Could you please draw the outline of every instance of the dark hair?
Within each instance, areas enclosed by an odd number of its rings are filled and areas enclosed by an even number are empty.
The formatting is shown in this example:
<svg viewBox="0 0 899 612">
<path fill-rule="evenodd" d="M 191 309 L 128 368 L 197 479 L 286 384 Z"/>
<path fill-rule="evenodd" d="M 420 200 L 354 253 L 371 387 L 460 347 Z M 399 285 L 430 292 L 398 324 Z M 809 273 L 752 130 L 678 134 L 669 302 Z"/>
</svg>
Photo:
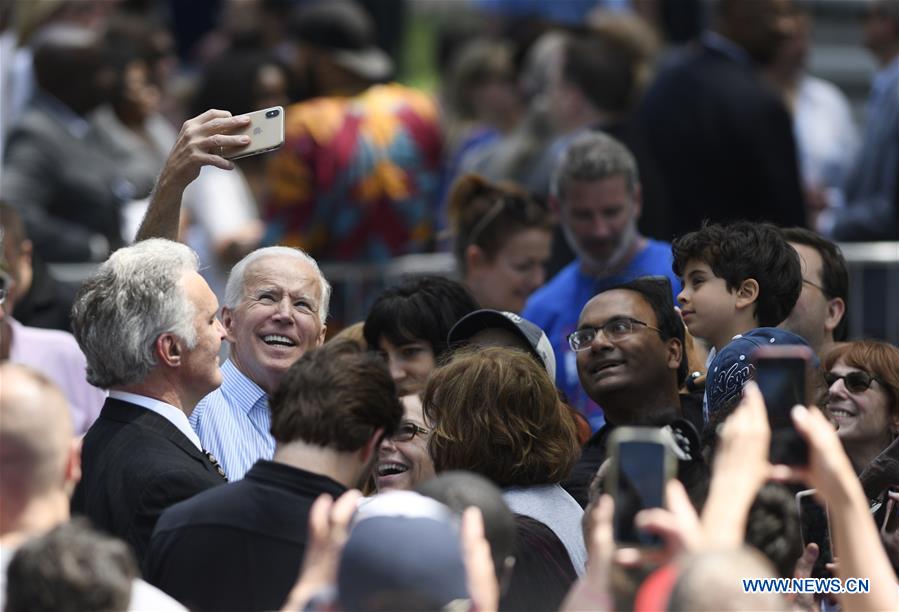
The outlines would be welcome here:
<svg viewBox="0 0 899 612">
<path fill-rule="evenodd" d="M 136 562 L 127 545 L 122 541 L 93 530 L 85 519 L 74 519 L 56 527 L 44 535 L 31 539 L 18 548 L 7 568 L 5 612 L 78 612 L 85 610 L 110 612 L 127 609 L 131 598 L 132 582 L 139 574 Z"/>
<path fill-rule="evenodd" d="M 749 511 L 747 519 L 746 543 L 754 547 L 764 554 L 773 563 L 780 577 L 789 578 L 793 577 L 796 563 L 803 551 L 799 519 L 793 495 L 784 485 L 769 483 L 761 488 Z"/>
<path fill-rule="evenodd" d="M 682 349 L 681 361 L 677 371 L 677 380 L 678 386 L 682 386 L 688 374 L 688 365 L 684 325 L 682 320 L 675 310 L 672 287 L 669 279 L 664 276 L 645 276 L 609 288 L 603 291 L 620 290 L 627 290 L 640 294 L 653 310 L 661 338 L 665 341 L 675 338 L 680 341 Z"/>
<path fill-rule="evenodd" d="M 403 408 L 396 396 L 396 389 L 387 367 L 382 360 L 351 341 L 332 341 L 315 350 L 308 352 L 292 365 L 270 400 L 272 416 L 271 433 L 278 443 L 287 443 L 300 440 L 309 444 L 331 448 L 341 451 L 356 451 L 365 445 L 378 428 L 382 428 L 388 437 L 395 431 L 403 415 Z"/>
<path fill-rule="evenodd" d="M 479 308 L 475 300 L 464 286 L 457 282 L 438 276 L 426 276 L 404 281 L 400 285 L 386 289 L 378 296 L 365 321 L 363 333 L 370 349 L 377 350 L 382 336 L 397 346 L 416 341 L 425 341 L 430 343 L 436 361 L 448 350 L 447 339 L 449 331 L 458 320 Z"/>
<path fill-rule="evenodd" d="M 520 188 L 510 183 L 493 183 L 476 174 L 465 174 L 455 181 L 448 198 L 448 212 L 454 239 L 453 252 L 460 270 L 465 273 L 465 252 L 468 246 L 475 245 L 482 249 L 488 258 L 493 259 L 506 242 L 517 233 L 529 229 L 541 229 L 551 233 L 552 225 L 549 211 Z"/>
<path fill-rule="evenodd" d="M 804 245 L 815 249 L 819 254 L 822 260 L 821 281 L 824 295 L 829 299 L 841 298 L 845 305 L 845 310 L 842 318 L 833 332 L 834 341 L 845 341 L 848 336 L 849 276 L 846 261 L 838 245 L 824 238 L 818 234 L 808 229 L 799 227 L 781 229 L 784 239 L 790 242 Z"/>
<path fill-rule="evenodd" d="M 556 534 L 542 522 L 527 516 L 515 514 L 516 544 L 515 548 L 516 564 L 508 590 L 500 599 L 499 609 L 503 611 L 531 611 L 558 610 L 571 587 L 578 577 L 566 549 Z"/>
<path fill-rule="evenodd" d="M 563 78 L 579 89 L 588 100 L 597 108 L 606 112 L 623 113 L 629 110 L 635 101 L 637 63 L 641 60 L 632 47 L 619 40 L 597 33 L 567 38 L 563 53 Z"/>
<path fill-rule="evenodd" d="M 759 289 L 755 312 L 759 327 L 775 327 L 787 318 L 795 305 L 802 288 L 801 266 L 797 252 L 785 240 L 776 226 L 766 223 L 755 223 L 740 221 L 728 225 L 704 224 L 701 229 L 677 238 L 672 244 L 673 260 L 673 269 L 678 276 L 682 276 L 689 261 L 695 260 L 707 263 L 716 277 L 723 278 L 729 291 L 736 290 L 746 279 L 756 279 Z"/>
<path fill-rule="evenodd" d="M 289 96 L 293 99 L 292 82 L 293 76 L 288 66 L 274 54 L 262 51 L 235 50 L 228 53 L 206 66 L 191 105 L 193 117 L 213 108 L 230 111 L 234 115 L 242 114 L 257 110 L 256 98 L 257 94 L 256 88 L 259 72 L 263 67 L 273 66 L 281 70 L 287 83 Z"/>
<path fill-rule="evenodd" d="M 504 81 L 514 85 L 516 77 L 515 52 L 514 46 L 507 40 L 476 37 L 461 42 L 458 48 L 447 62 L 449 70 L 440 72 L 445 74 L 445 95 L 452 111 L 462 119 L 478 119 L 471 97 L 475 88 L 497 81 Z"/>
<path fill-rule="evenodd" d="M 507 559 L 515 557 L 516 527 L 514 516 L 502 497 L 502 491 L 485 477 L 472 472 L 460 471 L 449 471 L 436 475 L 417 488 L 417 492 L 441 502 L 457 513 L 461 513 L 470 506 L 475 506 L 481 510 L 484 526 L 484 535 L 490 545 L 495 570 L 498 580 L 502 581 Z"/>
<path fill-rule="evenodd" d="M 544 368 L 529 355 L 514 349 L 493 347 L 482 349 L 469 349 L 454 353 L 452 360 L 432 373 L 426 385 L 422 403 L 427 420 L 434 424 L 427 446 L 437 472 L 448 470 L 470 470 L 484 475 L 501 487 L 558 483 L 568 477 L 579 455 L 575 421 L 569 410 L 560 400 L 554 384 Z"/>
</svg>

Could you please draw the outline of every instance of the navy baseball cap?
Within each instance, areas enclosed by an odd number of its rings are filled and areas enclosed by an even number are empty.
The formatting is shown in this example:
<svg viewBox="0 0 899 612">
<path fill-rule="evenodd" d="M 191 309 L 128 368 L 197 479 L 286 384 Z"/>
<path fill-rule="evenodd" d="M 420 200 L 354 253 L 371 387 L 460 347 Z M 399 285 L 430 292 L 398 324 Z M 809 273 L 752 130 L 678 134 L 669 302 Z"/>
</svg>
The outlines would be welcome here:
<svg viewBox="0 0 899 612">
<path fill-rule="evenodd" d="M 530 348 L 531 354 L 537 358 L 547 371 L 551 379 L 555 382 L 556 368 L 555 356 L 548 338 L 541 328 L 532 322 L 512 312 L 487 309 L 482 309 L 470 313 L 459 320 L 449 331 L 447 342 L 451 347 L 468 340 L 477 333 L 483 330 L 495 328 L 505 329 L 524 340 Z"/>
<path fill-rule="evenodd" d="M 779 328 L 764 327 L 753 329 L 745 334 L 735 336 L 721 351 L 717 353 L 709 367 L 706 382 L 706 394 L 708 413 L 711 414 L 727 406 L 736 398 L 741 397 L 743 385 L 755 377 L 755 368 L 751 361 L 751 356 L 754 351 L 762 346 L 779 345 L 809 345 L 801 336 Z"/>
</svg>

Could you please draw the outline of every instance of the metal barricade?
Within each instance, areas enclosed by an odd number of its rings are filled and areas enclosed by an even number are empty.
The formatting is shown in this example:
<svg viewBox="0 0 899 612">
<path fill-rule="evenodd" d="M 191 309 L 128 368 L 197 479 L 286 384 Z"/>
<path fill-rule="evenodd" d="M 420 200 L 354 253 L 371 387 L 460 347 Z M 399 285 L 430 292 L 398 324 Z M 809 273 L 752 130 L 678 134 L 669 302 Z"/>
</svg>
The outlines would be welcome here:
<svg viewBox="0 0 899 612">
<path fill-rule="evenodd" d="M 839 245 L 846 259 L 850 276 L 849 338 L 877 337 L 899 345 L 899 242 L 872 242 L 868 243 L 843 243 Z M 453 278 L 457 273 L 454 258 L 448 253 L 406 255 L 382 264 L 352 264 L 322 263 L 323 273 L 335 289 L 331 307 L 331 318 L 337 328 L 363 319 L 377 294 L 386 287 L 395 284 L 404 278 L 434 274 Z M 50 266 L 57 277 L 69 281 L 83 281 L 96 269 L 97 264 L 55 264 Z"/>
<path fill-rule="evenodd" d="M 899 345 L 899 242 L 871 242 L 869 243 L 839 243 L 840 247 L 847 262 L 850 279 L 849 313 L 849 338 L 856 339 L 871 337 L 886 340 L 895 345 Z"/>
</svg>

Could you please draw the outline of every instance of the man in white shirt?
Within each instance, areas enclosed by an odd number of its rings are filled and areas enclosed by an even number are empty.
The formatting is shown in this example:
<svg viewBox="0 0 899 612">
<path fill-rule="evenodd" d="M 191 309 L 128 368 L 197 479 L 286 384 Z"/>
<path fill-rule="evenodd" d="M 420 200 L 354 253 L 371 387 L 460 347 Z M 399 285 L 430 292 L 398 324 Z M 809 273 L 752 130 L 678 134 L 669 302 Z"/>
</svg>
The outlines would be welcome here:
<svg viewBox="0 0 899 612">
<path fill-rule="evenodd" d="M 141 563 L 145 549 L 159 515 L 169 506 L 226 481 L 217 460 L 203 450 L 187 419 L 200 399 L 222 383 L 216 358 L 225 332 L 216 316 L 219 303 L 198 272 L 198 256 L 185 245 L 156 238 L 116 251 L 83 286 L 73 309 L 73 330 L 87 361 L 87 381 L 111 391 L 100 415 L 84 437 L 82 455 L 83 476 L 72 498 L 72 511 L 89 517 L 95 526 L 127 541 Z"/>
</svg>

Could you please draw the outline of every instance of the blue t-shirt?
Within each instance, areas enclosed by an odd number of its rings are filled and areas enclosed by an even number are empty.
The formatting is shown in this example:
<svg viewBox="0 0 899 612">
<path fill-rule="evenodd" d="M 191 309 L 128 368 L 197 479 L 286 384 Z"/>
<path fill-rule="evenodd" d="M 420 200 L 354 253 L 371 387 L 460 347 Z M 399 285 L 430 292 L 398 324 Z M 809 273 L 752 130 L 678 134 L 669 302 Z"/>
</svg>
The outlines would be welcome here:
<svg viewBox="0 0 899 612">
<path fill-rule="evenodd" d="M 648 240 L 647 245 L 633 260 L 627 268 L 613 276 L 598 279 L 582 274 L 581 261 L 577 259 L 564 268 L 545 285 L 532 295 L 525 306 L 522 316 L 541 327 L 547 335 L 553 347 L 557 365 L 556 385 L 567 394 L 570 404 L 581 412 L 588 420 L 594 433 L 605 423 L 601 408 L 589 398 L 582 388 L 578 377 L 575 353 L 569 349 L 567 336 L 576 329 L 579 316 L 586 303 L 599 292 L 642 276 L 657 275 L 665 276 L 670 279 L 675 300 L 681 286 L 680 279 L 673 273 L 671 247 L 670 243 Z"/>
</svg>

